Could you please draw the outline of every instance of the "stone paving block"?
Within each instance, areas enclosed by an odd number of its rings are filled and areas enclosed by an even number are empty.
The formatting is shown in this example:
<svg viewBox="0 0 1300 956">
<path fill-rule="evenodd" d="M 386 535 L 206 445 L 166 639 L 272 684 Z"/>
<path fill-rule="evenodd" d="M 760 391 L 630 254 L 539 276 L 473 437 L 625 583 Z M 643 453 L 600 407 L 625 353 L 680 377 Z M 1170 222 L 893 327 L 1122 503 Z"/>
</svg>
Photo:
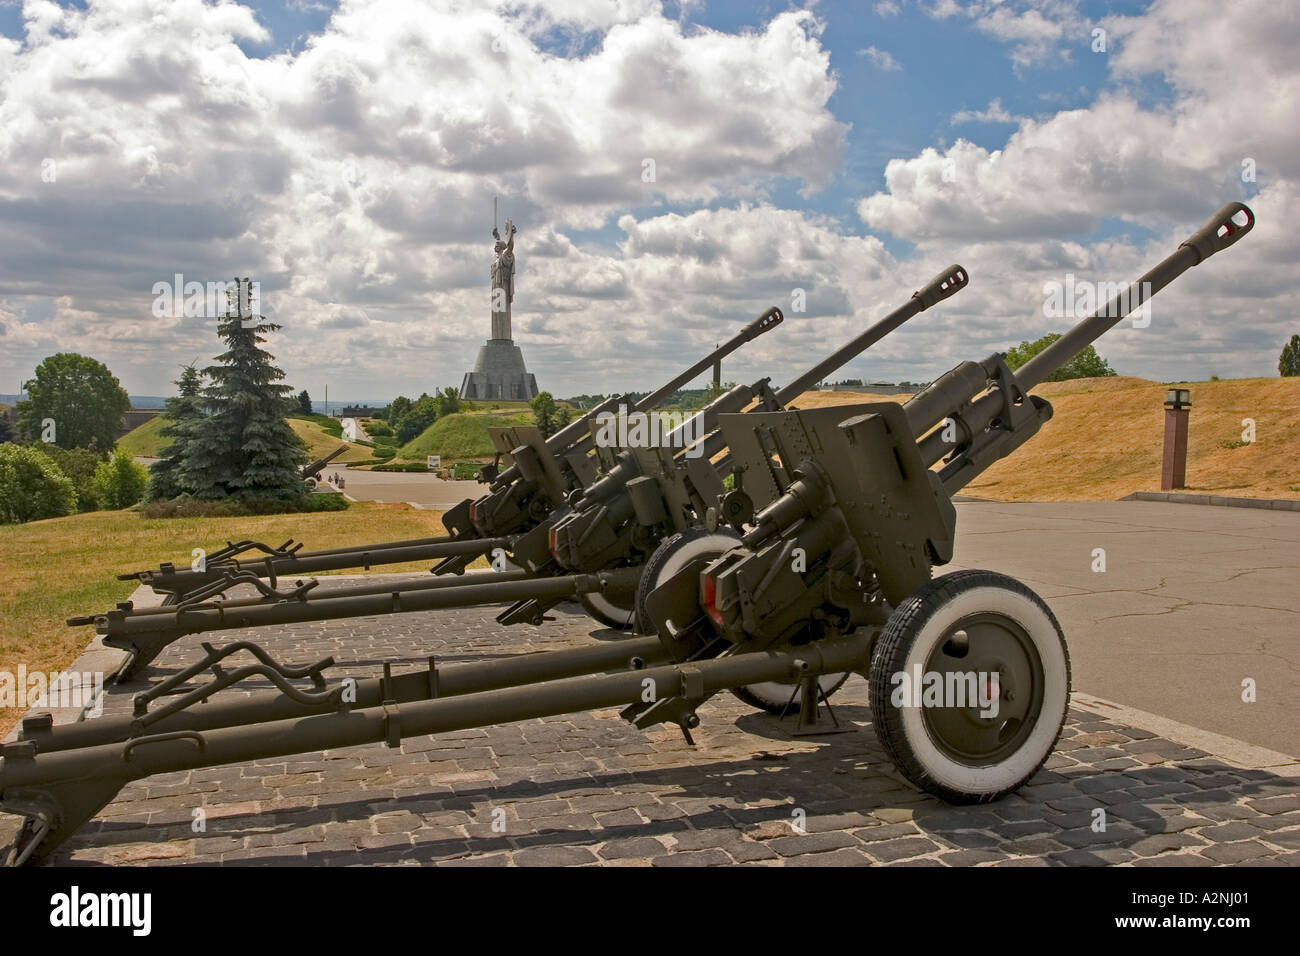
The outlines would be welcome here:
<svg viewBox="0 0 1300 956">
<path fill-rule="evenodd" d="M 921 837 L 909 837 L 900 840 L 878 841 L 864 846 L 865 852 L 874 859 L 883 862 L 891 862 L 936 853 L 941 847 L 931 840 Z"/>
<path fill-rule="evenodd" d="M 818 853 L 848 847 L 855 847 L 861 845 L 851 835 L 841 832 L 826 832 L 814 834 L 809 834 L 781 837 L 765 842 L 767 847 L 783 857 L 788 857 L 810 853 Z"/>
</svg>

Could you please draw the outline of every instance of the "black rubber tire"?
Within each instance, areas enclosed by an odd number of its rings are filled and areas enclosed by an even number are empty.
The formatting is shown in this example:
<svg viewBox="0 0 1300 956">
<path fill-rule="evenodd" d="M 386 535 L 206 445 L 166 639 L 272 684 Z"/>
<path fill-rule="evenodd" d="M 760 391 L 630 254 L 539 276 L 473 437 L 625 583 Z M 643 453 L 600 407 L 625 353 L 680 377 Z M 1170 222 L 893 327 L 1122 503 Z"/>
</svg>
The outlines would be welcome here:
<svg viewBox="0 0 1300 956">
<path fill-rule="evenodd" d="M 966 570 L 945 575 L 926 584 L 896 608 L 874 646 L 869 674 L 872 717 L 877 737 L 902 774 L 915 785 L 953 804 L 992 802 L 1019 788 L 1039 770 L 1056 745 L 1068 710 L 1070 691 L 1070 661 L 1061 626 L 1046 603 L 1024 584 L 1005 575 L 983 570 Z M 985 765 L 964 764 L 947 756 L 925 730 L 919 707 L 897 707 L 892 704 L 893 676 L 916 664 L 951 627 L 940 617 L 956 620 L 978 612 L 1003 616 L 1026 634 L 1039 657 L 1041 703 L 1027 740 L 999 762 Z"/>
<path fill-rule="evenodd" d="M 635 606 L 622 610 L 616 615 L 609 607 L 618 607 L 618 602 L 614 601 L 609 595 L 603 595 L 580 594 L 577 599 L 586 614 L 596 621 L 614 630 L 626 630 L 634 623 L 636 612 Z M 603 598 L 603 603 L 596 598 Z"/>
</svg>

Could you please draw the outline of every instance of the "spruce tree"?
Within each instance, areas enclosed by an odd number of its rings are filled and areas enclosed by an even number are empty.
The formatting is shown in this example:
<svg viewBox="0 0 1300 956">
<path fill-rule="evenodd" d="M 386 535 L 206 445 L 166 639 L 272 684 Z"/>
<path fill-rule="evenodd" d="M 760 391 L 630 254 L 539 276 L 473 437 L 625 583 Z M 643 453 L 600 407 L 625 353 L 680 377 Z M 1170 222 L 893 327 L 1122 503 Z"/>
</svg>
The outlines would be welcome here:
<svg viewBox="0 0 1300 956">
<path fill-rule="evenodd" d="M 188 454 L 190 445 L 205 415 L 204 399 L 201 394 L 202 378 L 193 364 L 183 367 L 180 378 L 175 381 L 180 395 L 166 400 L 163 416 L 168 422 L 160 431 L 161 436 L 171 439 L 171 443 L 160 450 L 161 458 L 150 466 L 150 481 L 148 495 L 150 500 L 170 499 L 179 496 L 184 490 L 178 482 L 178 470 Z"/>
<path fill-rule="evenodd" d="M 293 506 L 304 497 L 307 488 L 299 470 L 307 461 L 306 449 L 286 420 L 295 408 L 291 387 L 280 383 L 285 373 L 272 364 L 274 357 L 259 347 L 267 335 L 281 327 L 250 311 L 247 280 L 241 280 L 237 292 L 228 295 L 228 307 L 218 326 L 218 336 L 227 344 L 227 351 L 216 357 L 216 364 L 202 370 L 211 383 L 202 392 L 209 412 L 196 429 L 185 458 L 177 471 L 181 488 L 203 499 L 217 499 L 233 496 L 253 505 L 271 504 Z"/>
<path fill-rule="evenodd" d="M 1293 335 L 1288 343 L 1284 346 L 1279 358 L 1279 374 L 1284 377 L 1300 376 L 1300 335 Z"/>
</svg>

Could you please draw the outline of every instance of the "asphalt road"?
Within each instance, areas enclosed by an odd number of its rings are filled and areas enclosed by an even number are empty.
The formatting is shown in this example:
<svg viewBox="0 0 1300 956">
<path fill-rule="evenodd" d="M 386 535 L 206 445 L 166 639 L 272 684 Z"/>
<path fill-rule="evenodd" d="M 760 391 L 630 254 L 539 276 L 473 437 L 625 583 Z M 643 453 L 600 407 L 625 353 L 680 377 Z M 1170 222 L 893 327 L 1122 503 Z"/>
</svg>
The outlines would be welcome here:
<svg viewBox="0 0 1300 956">
<path fill-rule="evenodd" d="M 336 473 L 344 479 L 346 494 L 358 500 L 388 502 L 404 502 L 437 510 L 445 510 L 468 498 L 477 498 L 484 494 L 487 486 L 474 481 L 444 481 L 426 473 L 381 472 L 328 467 L 324 471 L 326 478 Z"/>
<path fill-rule="evenodd" d="M 1045 598 L 1060 620 L 1070 648 L 1075 689 L 1295 756 L 1300 756 L 1300 512 L 1128 501 L 1089 503 L 959 503 L 959 532 L 953 563 L 935 573 L 970 567 L 1002 571 L 1023 581 Z M 1243 680 L 1254 680 L 1256 701 L 1243 702 Z M 1094 571 L 1094 549 L 1105 550 L 1105 571 Z"/>
</svg>

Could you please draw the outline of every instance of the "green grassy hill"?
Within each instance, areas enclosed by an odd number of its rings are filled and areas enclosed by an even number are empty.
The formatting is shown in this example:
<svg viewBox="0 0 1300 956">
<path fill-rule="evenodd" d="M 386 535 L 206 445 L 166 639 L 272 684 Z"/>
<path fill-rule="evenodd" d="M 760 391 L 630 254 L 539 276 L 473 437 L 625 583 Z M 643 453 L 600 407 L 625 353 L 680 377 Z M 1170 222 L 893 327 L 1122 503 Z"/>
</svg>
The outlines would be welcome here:
<svg viewBox="0 0 1300 956">
<path fill-rule="evenodd" d="M 533 423 L 534 419 L 530 410 L 508 414 L 472 411 L 457 413 L 441 418 L 413 440 L 399 449 L 397 458 L 422 460 L 429 455 L 440 455 L 446 459 L 453 459 L 491 456 L 495 451 L 488 434 L 488 428 Z"/>
<path fill-rule="evenodd" d="M 168 445 L 170 440 L 161 434 L 161 430 L 167 425 L 168 420 L 160 414 L 134 429 L 118 440 L 116 447 L 138 457 L 159 457 L 160 450 Z"/>
</svg>

